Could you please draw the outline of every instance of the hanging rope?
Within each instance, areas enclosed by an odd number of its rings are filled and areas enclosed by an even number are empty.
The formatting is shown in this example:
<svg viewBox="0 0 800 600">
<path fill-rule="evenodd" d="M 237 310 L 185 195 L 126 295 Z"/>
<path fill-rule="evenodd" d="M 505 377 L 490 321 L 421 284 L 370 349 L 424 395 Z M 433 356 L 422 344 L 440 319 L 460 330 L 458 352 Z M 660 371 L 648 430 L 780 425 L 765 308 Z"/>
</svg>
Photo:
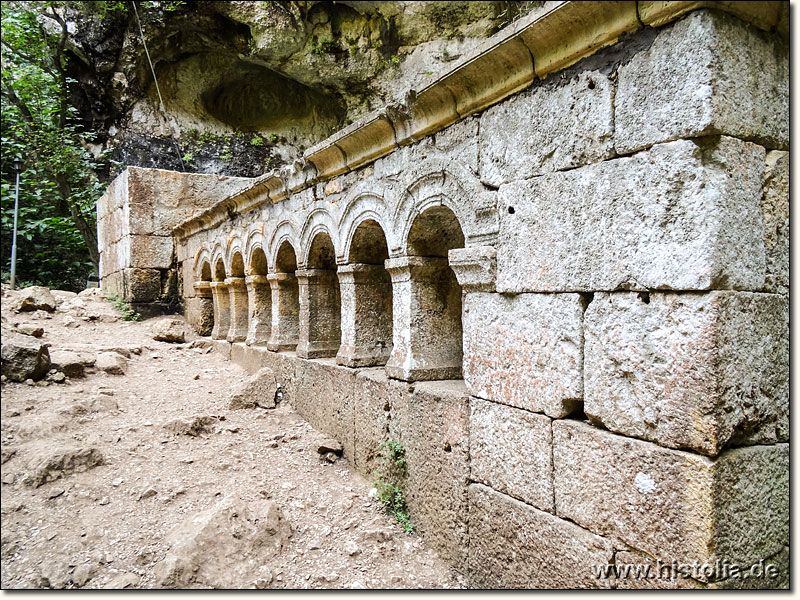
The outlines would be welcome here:
<svg viewBox="0 0 800 600">
<path fill-rule="evenodd" d="M 145 39 L 141 22 L 137 8 L 134 0 L 131 3 L 133 7 L 137 22 L 140 35 L 149 65 L 154 81 L 160 105 L 161 110 L 164 115 L 165 119 L 172 130 L 175 147 L 181 166 L 182 171 L 186 170 L 177 141 L 180 133 L 175 126 L 173 122 L 169 117 L 160 89 L 154 67 Z"/>
</svg>

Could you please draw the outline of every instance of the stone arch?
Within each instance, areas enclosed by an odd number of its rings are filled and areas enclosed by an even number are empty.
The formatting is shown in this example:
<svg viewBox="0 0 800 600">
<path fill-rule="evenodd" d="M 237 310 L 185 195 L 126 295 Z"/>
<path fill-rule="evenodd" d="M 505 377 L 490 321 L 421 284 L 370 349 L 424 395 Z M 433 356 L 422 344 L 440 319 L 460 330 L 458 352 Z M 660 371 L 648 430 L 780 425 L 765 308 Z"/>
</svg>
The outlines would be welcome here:
<svg viewBox="0 0 800 600">
<path fill-rule="evenodd" d="M 299 288 L 296 274 L 297 268 L 297 260 L 296 249 L 292 242 L 294 231 L 288 221 L 280 226 L 273 235 L 271 243 L 277 245 L 272 252 L 271 264 L 274 270 L 267 277 L 270 283 L 272 293 L 271 310 L 272 314 L 271 333 L 267 346 L 270 351 L 294 350 L 298 345 L 299 325 Z M 280 228 L 284 226 L 284 232 L 280 233 Z"/>
<path fill-rule="evenodd" d="M 276 265 L 279 250 L 284 242 L 288 242 L 294 251 L 296 257 L 299 237 L 297 233 L 297 229 L 293 221 L 289 219 L 284 219 L 278 223 L 269 238 L 267 249 L 265 250 L 267 257 L 269 266 L 271 271 L 276 271 Z"/>
<path fill-rule="evenodd" d="M 387 243 L 391 248 L 393 243 L 389 239 L 390 231 L 386 224 L 387 207 L 384 197 L 371 192 L 363 192 L 347 202 L 339 223 L 339 230 L 342 242 L 340 262 L 348 262 L 354 234 L 361 223 L 370 220 L 375 221 L 381 228 L 387 239 Z"/>
<path fill-rule="evenodd" d="M 336 221 L 327 209 L 323 207 L 319 207 L 312 210 L 307 217 L 300 234 L 300 244 L 298 258 L 298 265 L 305 266 L 307 262 L 310 250 L 311 243 L 318 234 L 323 232 L 328 235 L 333 245 L 335 256 L 340 256 L 340 248 L 338 232 Z"/>
<path fill-rule="evenodd" d="M 211 269 L 212 259 L 209 251 L 204 245 L 198 251 L 195 257 L 193 271 L 195 281 L 211 281 Z M 203 272 L 207 264 L 208 268 L 208 279 L 205 279 Z"/>
<path fill-rule="evenodd" d="M 243 261 L 245 255 L 244 250 L 244 246 L 241 235 L 238 233 L 234 233 L 229 237 L 226 249 L 226 264 L 230 274 L 232 271 L 233 265 L 232 263 L 234 255 L 238 252 L 241 256 Z"/>
<path fill-rule="evenodd" d="M 212 252 L 212 272 L 214 281 L 224 281 L 228 268 L 224 251 L 221 243 L 217 241 Z M 220 263 L 222 267 L 221 278 L 220 277 L 219 267 Z"/>
<path fill-rule="evenodd" d="M 264 243 L 264 238 L 261 227 L 254 229 L 249 232 L 246 238 L 244 248 L 244 253 L 246 272 L 247 275 L 256 274 L 261 274 L 266 275 L 266 271 L 262 273 L 261 265 L 258 265 L 255 271 L 253 267 L 253 258 L 255 250 L 260 250 L 266 261 L 266 249 Z"/>
<path fill-rule="evenodd" d="M 430 159 L 412 172 L 404 186 L 404 190 L 392 214 L 393 245 L 390 249 L 394 256 L 403 256 L 408 254 L 408 235 L 416 217 L 432 207 L 445 207 L 455 215 L 466 239 L 482 236 L 477 224 L 476 209 L 476 201 L 484 192 L 480 183 L 468 169 L 455 162 L 441 159 Z"/>
</svg>

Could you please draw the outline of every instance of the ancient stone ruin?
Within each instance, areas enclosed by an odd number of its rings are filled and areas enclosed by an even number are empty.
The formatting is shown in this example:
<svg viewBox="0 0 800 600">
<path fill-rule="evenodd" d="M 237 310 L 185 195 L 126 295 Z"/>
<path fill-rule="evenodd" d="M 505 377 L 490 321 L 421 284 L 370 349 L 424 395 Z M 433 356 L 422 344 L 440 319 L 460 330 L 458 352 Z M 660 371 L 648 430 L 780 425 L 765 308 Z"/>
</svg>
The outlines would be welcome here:
<svg viewBox="0 0 800 600">
<path fill-rule="evenodd" d="M 394 440 L 406 448 L 407 472 L 403 488 L 418 533 L 479 587 L 777 587 L 788 578 L 788 6 L 787 2 L 549 2 L 495 36 L 404 102 L 366 116 L 307 151 L 292 167 L 251 180 L 130 168 L 115 181 L 99 206 L 102 285 L 139 305 L 181 298 L 189 323 L 252 373 L 270 367 L 285 399 L 317 429 L 338 439 L 351 465 L 369 478 L 381 443 Z M 622 572 L 625 565 L 652 569 L 647 577 Z M 760 564 L 762 576 L 742 577 Z"/>
</svg>

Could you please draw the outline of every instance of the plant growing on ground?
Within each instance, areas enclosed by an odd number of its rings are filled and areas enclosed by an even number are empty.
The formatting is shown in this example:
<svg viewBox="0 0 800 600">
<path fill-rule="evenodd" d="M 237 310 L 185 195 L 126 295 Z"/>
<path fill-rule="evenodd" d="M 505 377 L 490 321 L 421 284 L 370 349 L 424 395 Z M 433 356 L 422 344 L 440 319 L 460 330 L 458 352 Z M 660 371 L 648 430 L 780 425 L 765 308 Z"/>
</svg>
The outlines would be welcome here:
<svg viewBox="0 0 800 600">
<path fill-rule="evenodd" d="M 407 510 L 407 505 L 399 484 L 406 477 L 406 464 L 405 449 L 400 442 L 389 440 L 380 445 L 378 449 L 381 465 L 376 474 L 376 478 L 373 485 L 377 492 L 376 498 L 382 505 L 385 511 L 393 516 L 398 524 L 407 532 L 411 532 L 414 528 Z"/>
<path fill-rule="evenodd" d="M 114 308 L 120 313 L 123 320 L 128 321 L 137 321 L 141 320 L 141 315 L 133 309 L 129 303 L 122 298 L 116 295 L 109 295 L 108 298 Z"/>
</svg>

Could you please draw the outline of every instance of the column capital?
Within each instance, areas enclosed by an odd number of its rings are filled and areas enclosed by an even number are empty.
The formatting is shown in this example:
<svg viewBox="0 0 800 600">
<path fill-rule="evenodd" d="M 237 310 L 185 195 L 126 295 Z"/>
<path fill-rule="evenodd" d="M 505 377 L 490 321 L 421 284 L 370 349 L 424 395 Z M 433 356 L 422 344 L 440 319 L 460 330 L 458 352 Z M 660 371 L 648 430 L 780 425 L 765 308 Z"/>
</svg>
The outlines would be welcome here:
<svg viewBox="0 0 800 600">
<path fill-rule="evenodd" d="M 266 285 L 269 283 L 268 276 L 257 274 L 253 275 L 249 275 L 245 277 L 245 281 L 247 285 L 255 285 L 253 286 L 262 285 Z"/>
<path fill-rule="evenodd" d="M 209 283 L 212 290 L 218 290 L 223 289 L 227 291 L 227 286 L 225 282 L 223 281 L 213 281 Z"/>
<path fill-rule="evenodd" d="M 193 283 L 193 287 L 195 291 L 197 296 L 202 298 L 206 298 L 210 297 L 212 292 L 211 287 L 211 282 L 207 281 L 198 281 Z"/>
<path fill-rule="evenodd" d="M 450 250 L 448 258 L 450 266 L 453 270 L 459 283 L 465 292 L 494 292 L 496 288 L 496 248 L 491 246 L 475 246 Z"/>
<path fill-rule="evenodd" d="M 424 277 L 427 275 L 431 275 L 448 266 L 447 259 L 442 257 L 432 257 L 406 256 L 404 257 L 390 258 L 385 261 L 385 268 L 391 275 L 393 282 L 399 282 L 408 279 L 413 271 L 416 277 Z"/>
<path fill-rule="evenodd" d="M 275 272 L 277 273 L 271 273 L 267 275 L 267 281 L 272 282 L 278 283 L 283 282 L 290 281 L 297 278 L 294 273 Z"/>
<path fill-rule="evenodd" d="M 246 284 L 244 277 L 229 277 L 224 280 L 224 284 L 230 288 L 244 288 Z"/>
</svg>

